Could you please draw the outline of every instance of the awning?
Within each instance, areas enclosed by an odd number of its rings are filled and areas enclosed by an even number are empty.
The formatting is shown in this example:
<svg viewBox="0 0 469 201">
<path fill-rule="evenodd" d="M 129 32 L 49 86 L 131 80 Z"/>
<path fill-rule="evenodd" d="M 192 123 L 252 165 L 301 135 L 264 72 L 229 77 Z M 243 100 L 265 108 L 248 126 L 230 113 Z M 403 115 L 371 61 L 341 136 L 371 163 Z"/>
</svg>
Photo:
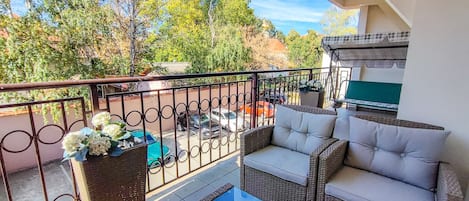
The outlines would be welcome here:
<svg viewBox="0 0 469 201">
<path fill-rule="evenodd" d="M 410 32 L 393 32 L 391 33 L 375 33 L 360 35 L 330 36 L 324 37 L 322 40 L 322 47 L 331 57 L 335 62 L 340 62 L 341 66 L 354 67 L 365 65 L 371 68 L 391 68 L 395 63 L 398 68 L 404 68 L 405 65 L 409 40 Z"/>
</svg>

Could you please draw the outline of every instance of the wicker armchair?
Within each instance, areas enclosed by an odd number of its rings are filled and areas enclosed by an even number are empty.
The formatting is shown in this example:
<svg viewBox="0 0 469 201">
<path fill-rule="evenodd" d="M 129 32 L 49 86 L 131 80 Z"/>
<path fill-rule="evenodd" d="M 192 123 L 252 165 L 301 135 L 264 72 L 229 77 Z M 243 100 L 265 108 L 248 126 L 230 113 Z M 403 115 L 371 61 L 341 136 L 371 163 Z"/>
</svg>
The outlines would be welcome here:
<svg viewBox="0 0 469 201">
<path fill-rule="evenodd" d="M 416 189 L 417 191 L 426 193 L 431 200 L 435 200 L 454 201 L 462 201 L 463 197 L 462 192 L 455 173 L 449 164 L 444 162 L 436 162 L 437 171 L 435 171 L 436 177 L 436 187 L 429 190 L 418 187 L 407 181 L 403 182 L 395 178 L 388 178 L 382 174 L 371 171 L 349 166 L 344 161 L 350 158 L 350 146 L 348 141 L 340 140 L 334 143 L 320 154 L 318 168 L 317 193 L 317 200 L 337 201 L 350 199 L 357 200 L 365 199 L 368 200 L 378 199 L 367 197 L 370 193 L 381 197 L 377 200 L 402 200 L 402 194 L 405 196 L 409 195 L 405 187 Z M 444 130 L 444 128 L 432 125 L 383 117 L 376 117 L 360 115 L 355 115 L 356 118 L 374 122 L 381 124 L 410 128 L 438 130 Z M 393 194 L 389 189 L 393 186 L 381 186 L 376 181 L 369 184 L 359 184 L 370 187 L 363 191 L 364 193 L 353 198 L 348 197 L 344 198 L 348 193 L 354 191 L 352 186 L 358 183 L 365 183 L 370 181 L 366 178 L 362 179 L 356 172 L 360 172 L 363 174 L 369 174 L 376 178 L 382 177 L 393 183 L 401 183 L 404 187 Z M 338 187 L 333 185 L 338 179 L 346 180 L 344 188 L 349 192 L 337 195 L 343 196 L 341 200 L 338 196 L 329 195 L 328 191 L 337 194 L 337 190 L 330 190 Z M 343 177 L 345 169 L 356 169 L 355 173 L 345 177 Z M 391 162 L 388 162 L 388 166 L 395 165 Z M 424 199 L 415 199 L 415 196 L 412 200 L 426 200 Z M 409 192 L 414 193 L 410 188 Z M 397 198 L 396 196 L 401 196 L 401 198 Z M 371 191 L 379 191 L 377 192 L 369 192 Z M 349 193 L 353 195 L 358 194 Z M 400 168 L 398 171 L 402 171 Z"/>
<path fill-rule="evenodd" d="M 267 149 L 268 146 L 273 146 L 272 143 L 273 134 L 275 126 L 271 125 L 253 129 L 243 134 L 241 138 L 240 171 L 241 176 L 240 181 L 241 188 L 247 192 L 263 200 L 315 200 L 315 195 L 316 187 L 318 157 L 320 153 L 338 139 L 330 138 L 327 139 L 309 155 L 300 153 L 305 156 L 307 161 L 309 157 L 309 170 L 307 176 L 306 186 L 290 181 L 281 178 L 249 166 L 244 163 L 247 155 Z M 334 115 L 334 124 L 336 112 L 318 108 L 306 106 L 282 105 L 288 108 L 297 111 L 316 114 L 326 114 L 321 116 L 325 116 Z M 278 163 L 282 163 L 282 161 L 278 161 Z M 298 164 L 290 164 L 294 166 Z"/>
</svg>

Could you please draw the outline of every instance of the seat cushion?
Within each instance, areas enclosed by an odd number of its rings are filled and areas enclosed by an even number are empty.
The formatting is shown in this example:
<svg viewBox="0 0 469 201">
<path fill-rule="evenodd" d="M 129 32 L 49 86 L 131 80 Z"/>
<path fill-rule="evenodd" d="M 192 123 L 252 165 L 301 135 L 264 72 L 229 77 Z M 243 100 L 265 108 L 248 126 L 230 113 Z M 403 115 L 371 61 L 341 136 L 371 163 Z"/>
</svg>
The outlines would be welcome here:
<svg viewBox="0 0 469 201">
<path fill-rule="evenodd" d="M 345 200 L 352 201 L 397 201 L 395 200 L 404 201 L 427 201 L 434 200 L 434 194 L 430 191 L 408 184 L 395 180 L 376 174 L 363 170 L 345 166 L 336 173 L 326 185 L 325 190 L 326 194 Z"/>
<path fill-rule="evenodd" d="M 436 186 L 436 181 L 440 154 L 444 146 L 447 137 L 449 133 L 441 130 L 421 129 L 395 126 L 378 123 L 361 119 L 354 117 L 350 117 L 350 141 L 347 155 L 344 163 L 350 166 L 366 170 L 430 190 L 434 190 Z"/>
<path fill-rule="evenodd" d="M 312 114 L 312 113 L 301 112 L 279 105 L 275 117 L 275 125 L 272 137 L 272 144 L 293 150 L 301 152 L 305 154 L 310 154 L 320 146 L 323 142 L 331 137 L 336 117 L 335 115 Z"/>
<path fill-rule="evenodd" d="M 309 170 L 309 156 L 305 154 L 280 147 L 271 145 L 265 148 L 250 154 L 244 157 L 244 164 L 250 167 L 270 174 L 279 177 L 279 178 L 305 186 L 307 185 L 307 178 Z"/>
</svg>

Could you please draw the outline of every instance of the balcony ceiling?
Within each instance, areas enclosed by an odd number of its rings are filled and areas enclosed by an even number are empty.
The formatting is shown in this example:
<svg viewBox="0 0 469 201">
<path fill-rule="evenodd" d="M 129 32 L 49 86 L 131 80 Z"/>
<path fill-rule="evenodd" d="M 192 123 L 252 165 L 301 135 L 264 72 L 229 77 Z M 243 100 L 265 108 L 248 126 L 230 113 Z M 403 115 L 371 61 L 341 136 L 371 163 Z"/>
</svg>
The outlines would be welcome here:
<svg viewBox="0 0 469 201">
<path fill-rule="evenodd" d="M 383 1 L 384 0 L 329 0 L 330 2 L 339 7 L 343 9 L 355 9 L 361 7 L 359 6 L 373 5 L 377 5 Z"/>
</svg>

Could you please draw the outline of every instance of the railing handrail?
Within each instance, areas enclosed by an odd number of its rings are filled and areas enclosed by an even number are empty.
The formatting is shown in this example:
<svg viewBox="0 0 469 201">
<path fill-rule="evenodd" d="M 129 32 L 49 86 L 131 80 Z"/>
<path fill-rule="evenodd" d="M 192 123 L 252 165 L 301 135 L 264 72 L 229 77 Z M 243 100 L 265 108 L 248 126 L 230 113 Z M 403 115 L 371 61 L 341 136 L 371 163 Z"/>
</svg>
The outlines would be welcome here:
<svg viewBox="0 0 469 201">
<path fill-rule="evenodd" d="M 241 75 L 269 73 L 289 72 L 300 71 L 313 70 L 317 70 L 330 69 L 327 67 L 316 68 L 312 67 L 312 68 L 285 69 L 279 70 L 262 70 L 252 71 L 230 72 L 211 73 L 195 74 L 185 74 L 169 75 L 157 76 L 159 75 L 149 76 L 130 77 L 108 78 L 95 79 L 75 80 L 55 81 L 45 82 L 24 83 L 8 84 L 0 84 L 0 92 L 20 91 L 25 90 L 44 89 L 59 88 L 86 85 L 112 84 L 119 83 L 137 82 L 146 81 L 157 81 L 168 80 L 183 79 L 198 78 L 209 77 L 224 76 Z"/>
</svg>

